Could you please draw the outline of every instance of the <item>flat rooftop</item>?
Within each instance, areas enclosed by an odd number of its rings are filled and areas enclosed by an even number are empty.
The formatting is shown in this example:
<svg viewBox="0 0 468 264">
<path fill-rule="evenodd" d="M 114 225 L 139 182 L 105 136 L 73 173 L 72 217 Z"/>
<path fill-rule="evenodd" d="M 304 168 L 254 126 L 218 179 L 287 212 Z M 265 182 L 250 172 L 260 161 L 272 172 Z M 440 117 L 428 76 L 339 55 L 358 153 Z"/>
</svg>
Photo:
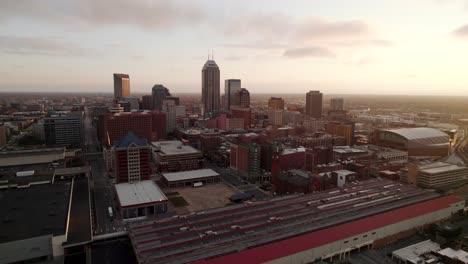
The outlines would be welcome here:
<svg viewBox="0 0 468 264">
<path fill-rule="evenodd" d="M 435 162 L 437 163 L 433 163 L 420 166 L 420 171 L 426 173 L 431 174 L 435 174 L 447 172 L 462 170 L 468 170 L 468 168 L 467 167 L 443 162 Z"/>
<path fill-rule="evenodd" d="M 141 204 L 159 202 L 168 200 L 167 198 L 154 181 L 149 180 L 132 183 L 124 183 L 116 184 L 115 187 L 120 204 L 122 207 L 133 206 Z"/>
<path fill-rule="evenodd" d="M 13 188 L 0 190 L 0 243 L 12 241 L 47 235 L 60 235 L 65 234 L 70 195 L 71 181 L 60 181 L 53 184 L 35 185 L 25 188 Z"/>
<path fill-rule="evenodd" d="M 424 263 L 424 259 L 420 256 L 426 253 L 433 252 L 440 250 L 440 245 L 437 243 L 430 240 L 428 240 L 394 251 L 392 254 L 396 257 L 402 260 L 407 261 L 410 263 L 414 263 L 415 264 L 420 263 Z"/>
<path fill-rule="evenodd" d="M 188 145 L 184 145 L 181 141 L 173 140 L 171 141 L 162 141 L 152 142 L 152 147 L 156 150 L 160 150 L 160 154 L 167 155 L 192 154 L 190 153 L 200 153 L 198 150 Z"/>
<path fill-rule="evenodd" d="M 0 152 L 0 167 L 17 166 L 46 163 L 52 163 L 52 162 L 65 159 L 65 148 L 47 148 L 45 149 L 22 150 L 20 151 L 4 151 Z"/>
<path fill-rule="evenodd" d="M 218 173 L 211 169 L 198 169 L 200 170 L 195 170 L 185 171 L 170 173 L 164 173 L 162 174 L 165 179 L 169 182 L 188 180 L 192 180 L 194 179 L 211 177 L 220 176 Z"/>
<path fill-rule="evenodd" d="M 304 195 L 295 195 L 264 201 L 230 206 L 161 220 L 136 223 L 129 227 L 129 234 L 139 263 L 184 263 L 226 255 L 254 248 L 274 242 L 295 237 L 368 217 L 437 198 L 441 195 L 429 190 L 419 189 L 413 186 L 398 183 L 385 179 L 374 179 L 347 185 L 342 189 L 337 188 L 322 192 Z M 402 214 L 402 218 L 407 217 Z"/>
</svg>

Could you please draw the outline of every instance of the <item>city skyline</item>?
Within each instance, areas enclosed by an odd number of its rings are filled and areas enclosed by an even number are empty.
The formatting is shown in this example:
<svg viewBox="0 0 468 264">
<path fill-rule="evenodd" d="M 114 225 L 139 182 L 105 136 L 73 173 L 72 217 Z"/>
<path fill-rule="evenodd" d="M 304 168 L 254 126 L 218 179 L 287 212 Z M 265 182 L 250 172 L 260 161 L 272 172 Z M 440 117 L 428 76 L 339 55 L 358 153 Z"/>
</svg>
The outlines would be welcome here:
<svg viewBox="0 0 468 264">
<path fill-rule="evenodd" d="M 213 50 L 214 58 L 222 70 L 220 79 L 242 79 L 244 86 L 252 93 L 282 93 L 286 89 L 292 93 L 304 93 L 310 90 L 319 90 L 326 94 L 400 94 L 423 95 L 468 95 L 468 80 L 463 71 L 466 67 L 465 47 L 468 40 L 468 3 L 462 0 L 398 1 L 376 1 L 362 0 L 350 2 L 340 1 L 295 1 L 291 2 L 273 1 L 226 1 L 221 2 L 197 1 L 186 3 L 179 1 L 134 1 L 72 1 L 65 3 L 50 0 L 39 4 L 33 1 L 12 1 L 0 3 L 0 21 L 6 30 L 0 35 L 0 50 L 5 62 L 0 67 L 0 92 L 18 91 L 23 92 L 96 92 L 111 93 L 113 89 L 111 74 L 115 72 L 127 72 L 132 78 L 132 94 L 150 93 L 154 83 L 164 83 L 175 94 L 185 92 L 197 94 L 200 90 L 199 66 Z M 127 14 L 124 20 L 117 14 Z"/>
</svg>

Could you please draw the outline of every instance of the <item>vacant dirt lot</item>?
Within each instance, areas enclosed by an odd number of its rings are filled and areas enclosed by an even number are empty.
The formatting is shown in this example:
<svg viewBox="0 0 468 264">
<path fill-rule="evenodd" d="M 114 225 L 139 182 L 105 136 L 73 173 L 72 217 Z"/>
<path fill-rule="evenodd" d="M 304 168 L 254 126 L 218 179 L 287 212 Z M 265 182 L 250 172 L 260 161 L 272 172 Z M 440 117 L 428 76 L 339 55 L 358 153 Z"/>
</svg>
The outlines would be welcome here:
<svg viewBox="0 0 468 264">
<path fill-rule="evenodd" d="M 199 211 L 213 208 L 222 207 L 229 203 L 230 203 L 229 197 L 234 194 L 234 191 L 224 184 L 222 182 L 217 184 L 208 184 L 201 187 L 196 188 L 190 187 L 167 189 L 166 192 L 177 192 L 188 202 L 187 206 L 180 208 L 176 208 L 176 212 L 181 213 Z"/>
</svg>

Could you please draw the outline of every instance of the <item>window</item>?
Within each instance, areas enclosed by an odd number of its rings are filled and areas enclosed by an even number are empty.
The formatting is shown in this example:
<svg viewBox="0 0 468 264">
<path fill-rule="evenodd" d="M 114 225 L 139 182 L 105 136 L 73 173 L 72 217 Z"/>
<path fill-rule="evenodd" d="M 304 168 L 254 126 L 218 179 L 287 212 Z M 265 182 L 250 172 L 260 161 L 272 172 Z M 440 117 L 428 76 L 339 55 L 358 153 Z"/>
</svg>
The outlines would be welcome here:
<svg viewBox="0 0 468 264">
<path fill-rule="evenodd" d="M 372 232 L 372 235 L 375 235 L 376 233 L 377 232 Z"/>
<path fill-rule="evenodd" d="M 368 236 L 367 234 L 363 236 L 364 238 Z"/>
<path fill-rule="evenodd" d="M 353 241 L 359 240 L 358 239 L 358 238 L 354 238 Z"/>
<path fill-rule="evenodd" d="M 344 244 L 348 243 L 348 241 L 344 241 Z"/>
</svg>

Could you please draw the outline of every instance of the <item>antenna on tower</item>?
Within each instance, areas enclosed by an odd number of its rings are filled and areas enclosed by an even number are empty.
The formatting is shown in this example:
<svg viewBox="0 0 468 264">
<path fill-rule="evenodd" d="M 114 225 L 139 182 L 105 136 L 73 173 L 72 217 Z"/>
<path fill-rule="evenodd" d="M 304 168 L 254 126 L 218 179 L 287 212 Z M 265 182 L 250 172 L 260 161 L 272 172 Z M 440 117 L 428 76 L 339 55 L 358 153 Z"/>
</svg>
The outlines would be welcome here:
<svg viewBox="0 0 468 264">
<path fill-rule="evenodd" d="M 208 52 L 208 61 L 209 59 L 209 50 Z"/>
<path fill-rule="evenodd" d="M 212 48 L 212 60 L 214 60 L 214 50 Z"/>
</svg>

